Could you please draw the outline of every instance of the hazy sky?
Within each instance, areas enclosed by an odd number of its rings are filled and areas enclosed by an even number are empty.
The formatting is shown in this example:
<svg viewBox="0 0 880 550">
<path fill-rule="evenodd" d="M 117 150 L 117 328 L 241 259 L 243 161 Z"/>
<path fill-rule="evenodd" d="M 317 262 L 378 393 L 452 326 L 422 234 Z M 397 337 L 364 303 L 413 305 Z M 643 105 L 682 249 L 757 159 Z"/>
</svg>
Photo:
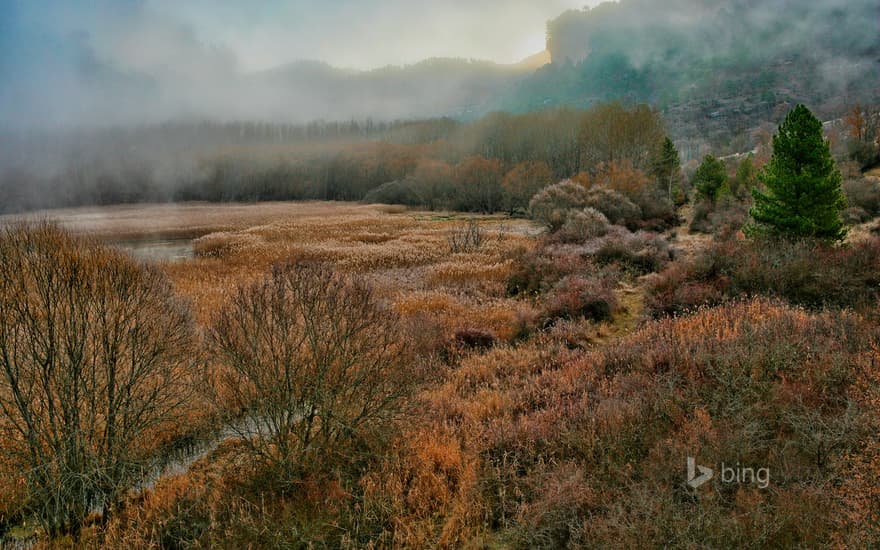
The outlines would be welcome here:
<svg viewBox="0 0 880 550">
<path fill-rule="evenodd" d="M 265 102 L 250 85 L 247 98 L 235 88 L 245 75 L 299 60 L 321 60 L 339 68 L 365 69 L 414 63 L 429 57 L 461 57 L 511 63 L 544 50 L 546 22 L 568 9 L 583 7 L 585 0 L 23 0 L 0 0 L 0 126 L 39 123 L 62 125 L 93 121 L 101 123 L 167 119 L 177 116 L 249 116 L 244 107 L 256 108 Z M 324 116 L 300 101 L 297 117 Z"/>
<path fill-rule="evenodd" d="M 73 39 L 87 44 L 100 56 L 123 64 L 129 56 L 134 65 L 172 53 L 172 48 L 190 40 L 210 50 L 219 50 L 243 70 L 260 70 L 298 59 L 319 59 L 341 67 L 364 69 L 387 65 L 412 63 L 431 56 L 478 58 L 512 63 L 544 49 L 545 22 L 570 8 L 582 8 L 589 0 L 225 0 L 1 0 L 0 29 L 13 37 L 0 38 L 0 46 L 23 40 L 64 43 Z"/>
</svg>

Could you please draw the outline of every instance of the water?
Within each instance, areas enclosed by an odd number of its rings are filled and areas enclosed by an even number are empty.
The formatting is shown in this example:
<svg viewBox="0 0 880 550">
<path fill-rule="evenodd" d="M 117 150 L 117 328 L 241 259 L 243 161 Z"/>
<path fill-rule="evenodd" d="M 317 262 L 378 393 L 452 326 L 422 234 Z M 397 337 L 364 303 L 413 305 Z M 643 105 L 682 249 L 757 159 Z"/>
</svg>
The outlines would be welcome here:
<svg viewBox="0 0 880 550">
<path fill-rule="evenodd" d="M 131 254 L 136 258 L 148 261 L 179 261 L 194 258 L 193 240 L 188 238 L 170 239 L 146 239 L 122 241 L 115 241 L 108 244 Z"/>
<path fill-rule="evenodd" d="M 203 440 L 190 443 L 171 453 L 145 474 L 141 481 L 135 485 L 134 489 L 138 492 L 152 489 L 161 479 L 177 475 L 185 474 L 194 463 L 210 454 L 224 442 L 235 439 L 258 437 L 265 437 L 270 431 L 269 423 L 265 419 L 246 416 L 235 421 L 223 427 L 211 436 Z"/>
</svg>

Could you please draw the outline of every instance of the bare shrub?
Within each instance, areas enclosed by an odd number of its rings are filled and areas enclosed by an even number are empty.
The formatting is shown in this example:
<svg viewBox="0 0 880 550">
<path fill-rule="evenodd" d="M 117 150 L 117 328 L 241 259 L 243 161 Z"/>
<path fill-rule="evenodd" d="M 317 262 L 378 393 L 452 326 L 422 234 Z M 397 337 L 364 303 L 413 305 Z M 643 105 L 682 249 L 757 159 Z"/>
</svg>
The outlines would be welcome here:
<svg viewBox="0 0 880 550">
<path fill-rule="evenodd" d="M 544 250 L 540 250 L 526 252 L 515 258 L 513 267 L 507 280 L 507 290 L 509 295 L 534 295 L 548 290 L 564 277 L 572 273 L 578 272 L 582 273 L 590 269 L 589 263 L 582 255 L 576 254 L 554 255 L 549 254 Z"/>
<path fill-rule="evenodd" d="M 593 256 L 598 263 L 603 265 L 615 263 L 628 270 L 637 274 L 642 274 L 659 271 L 669 262 L 670 258 L 668 242 L 659 235 L 646 232 L 629 233 L 622 230 L 624 232 L 609 235 L 603 240 L 601 245 Z"/>
<path fill-rule="evenodd" d="M 586 202 L 585 206 L 589 206 L 604 214 L 611 223 L 617 225 L 632 226 L 641 219 L 642 215 L 641 209 L 620 192 L 604 187 L 596 187 L 589 190 L 586 196 Z"/>
<path fill-rule="evenodd" d="M 239 290 L 229 305 L 218 314 L 209 335 L 215 356 L 220 365 L 214 396 L 221 411 L 231 419 L 244 411 L 246 420 L 233 423 L 250 452 L 283 475 L 286 482 L 294 482 L 321 461 L 325 466 L 346 458 L 353 445 L 368 440 L 379 428 L 393 419 L 409 386 L 407 347 L 401 338 L 402 328 L 396 315 L 380 306 L 370 287 L 360 280 L 334 272 L 331 266 L 320 264 L 289 263 L 276 266 L 264 280 Z"/>
<path fill-rule="evenodd" d="M 674 202 L 664 193 L 654 190 L 647 189 L 630 198 L 632 202 L 640 209 L 642 219 L 637 225 L 643 229 L 648 229 L 658 231 L 677 225 L 680 221 L 677 215 Z"/>
<path fill-rule="evenodd" d="M 532 218 L 546 226 L 552 231 L 558 230 L 566 220 L 570 211 L 584 208 L 589 205 L 587 188 L 571 180 L 566 180 L 546 187 L 535 195 L 530 202 L 529 209 Z"/>
<path fill-rule="evenodd" d="M 486 241 L 485 232 L 475 220 L 471 219 L 465 224 L 456 227 L 447 232 L 447 241 L 451 253 L 471 253 L 479 251 L 484 245 Z"/>
<path fill-rule="evenodd" d="M 617 309 L 617 300 L 613 292 L 614 282 L 601 278 L 586 278 L 578 276 L 569 276 L 559 282 L 548 294 L 545 302 L 544 311 L 545 324 L 549 324 L 558 319 L 573 319 L 584 318 L 596 321 L 603 321 L 610 320 Z"/>
<path fill-rule="evenodd" d="M 741 201 L 730 195 L 727 195 L 714 202 L 704 199 L 699 200 L 694 206 L 693 217 L 690 227 L 690 231 L 717 235 L 723 237 L 728 237 L 734 234 L 742 228 L 748 220 L 749 212 L 749 204 L 745 201 Z"/>
<path fill-rule="evenodd" d="M 842 212 L 841 216 L 845 224 L 850 225 L 857 225 L 871 220 L 872 216 L 863 208 L 856 206 L 852 206 Z"/>
<path fill-rule="evenodd" d="M 684 313 L 704 305 L 713 305 L 732 297 L 760 295 L 782 298 L 794 304 L 811 308 L 849 308 L 866 312 L 876 311 L 880 298 L 878 287 L 880 268 L 880 239 L 868 239 L 841 248 L 809 240 L 795 242 L 771 241 L 734 241 L 718 242 L 708 247 L 690 261 L 673 265 L 649 286 L 647 305 L 655 316 Z"/>
<path fill-rule="evenodd" d="M 30 493 L 30 508 L 51 536 L 70 533 L 77 537 L 83 519 L 94 507 L 112 510 L 150 462 L 149 435 L 174 419 L 187 396 L 191 349 L 191 323 L 187 312 L 175 298 L 169 283 L 157 270 L 137 264 L 127 256 L 74 239 L 53 225 L 27 226 L 7 228 L 0 237 L 0 434 L 4 440 L 0 450 L 25 474 Z"/>
<path fill-rule="evenodd" d="M 574 211 L 570 212 L 564 224 L 554 236 L 559 242 L 568 243 L 580 243 L 608 234 L 609 222 L 605 215 L 593 208 L 588 207 L 582 210 Z"/>
<path fill-rule="evenodd" d="M 860 178 L 845 181 L 842 186 L 849 206 L 861 208 L 868 214 L 869 218 L 880 216 L 880 182 L 873 178 Z"/>
</svg>

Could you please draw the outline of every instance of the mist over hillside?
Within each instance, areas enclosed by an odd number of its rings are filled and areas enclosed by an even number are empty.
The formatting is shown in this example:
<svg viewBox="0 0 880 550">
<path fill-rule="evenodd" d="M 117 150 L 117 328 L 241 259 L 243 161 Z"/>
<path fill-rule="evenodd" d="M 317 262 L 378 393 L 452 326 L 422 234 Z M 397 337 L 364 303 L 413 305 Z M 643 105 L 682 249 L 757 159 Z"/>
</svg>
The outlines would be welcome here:
<svg viewBox="0 0 880 550">
<path fill-rule="evenodd" d="M 624 0 L 566 12 L 547 22 L 546 50 L 515 64 L 454 58 L 431 58 L 418 63 L 367 70 L 341 69 L 321 61 L 298 61 L 263 70 L 244 67 L 239 54 L 220 43 L 207 43 L 191 28 L 145 8 L 146 3 L 108 8 L 99 23 L 82 21 L 92 32 L 76 32 L 48 40 L 27 27 L 0 20 L 3 54 L 0 59 L 0 165 L 0 212 L 76 204 L 182 199 L 180 189 L 192 182 L 212 179 L 216 160 L 234 158 L 250 166 L 296 166 L 298 171 L 322 173 L 314 166 L 361 142 L 427 144 L 449 140 L 457 142 L 445 159 L 458 163 L 466 154 L 485 154 L 500 137 L 524 130 L 494 112 L 526 113 L 560 108 L 585 109 L 610 100 L 655 107 L 686 161 L 715 150 L 727 154 L 752 150 L 795 103 L 806 103 L 824 120 L 840 119 L 853 105 L 876 103 L 880 97 L 880 41 L 877 34 L 878 6 L 871 0 L 754 1 L 680 0 Z M 451 129 L 458 123 L 472 123 L 486 117 L 488 121 L 464 132 L 478 138 L 455 136 Z M 400 121 L 427 121 L 407 126 Z"/>
<path fill-rule="evenodd" d="M 569 11 L 548 23 L 548 45 L 553 61 L 496 103 L 499 109 L 524 111 L 556 105 L 584 107 L 599 101 L 618 99 L 654 104 L 663 110 L 674 134 L 680 138 L 701 135 L 719 142 L 762 122 L 778 120 L 777 106 L 807 103 L 826 119 L 840 116 L 848 104 L 875 101 L 880 93 L 880 43 L 877 24 L 880 5 L 870 0 L 755 1 L 679 0 L 656 2 L 644 0 L 603 3 L 591 9 Z"/>
<path fill-rule="evenodd" d="M 96 29 L 48 36 L 9 24 L 0 22 L 6 54 L 0 60 L 0 75 L 7 84 L 0 88 L 0 125 L 12 128 L 152 124 L 170 120 L 253 121 L 295 123 L 323 120 L 426 118 L 444 116 L 471 118 L 496 110 L 527 111 L 561 105 L 582 108 L 606 100 L 644 102 L 663 108 L 679 138 L 700 128 L 693 120 L 709 118 L 715 130 L 730 134 L 771 118 L 774 106 L 786 102 L 808 102 L 825 116 L 837 116 L 845 104 L 877 97 L 880 54 L 877 26 L 880 8 L 873 0 L 736 1 L 698 0 L 624 0 L 566 12 L 547 22 L 547 52 L 516 65 L 456 58 L 433 58 L 418 63 L 367 70 L 340 69 L 322 61 L 298 61 L 258 71 L 248 69 L 229 46 L 204 41 L 193 29 L 152 10 L 119 6 L 105 11 Z M 371 44 L 350 44 L 351 48 L 371 48 Z"/>
<path fill-rule="evenodd" d="M 448 5 L 414 10 L 404 4 L 395 16 L 392 2 L 379 2 L 372 14 L 365 4 L 309 6 L 309 0 L 288 3 L 283 6 L 225 7 L 184 5 L 157 0 L 130 1 L 88 0 L 74 6 L 56 0 L 12 1 L 5 5 L 0 30 L 0 126 L 17 128 L 100 127 L 159 123 L 179 119 L 222 121 L 245 120 L 289 123 L 371 117 L 381 119 L 463 115 L 486 104 L 490 98 L 533 70 L 534 66 L 515 63 L 541 49 L 540 43 L 507 63 L 473 60 L 462 54 L 473 41 L 471 52 L 490 52 L 476 46 L 492 42 L 490 32 L 470 32 L 471 27 L 485 26 L 485 15 L 493 6 L 462 7 L 458 12 Z M 500 25 L 536 18 L 535 9 L 521 6 L 495 18 Z M 333 67 L 322 55 L 337 59 L 365 57 L 358 69 Z M 233 11 L 225 22 L 211 22 L 225 11 Z M 250 53 L 252 43 L 263 44 L 264 52 Z M 415 60 L 407 51 L 431 53 Z M 321 20 L 310 24 L 307 15 L 313 12 Z M 530 24 L 539 30 L 544 23 L 539 17 Z M 287 29 L 268 19 L 286 20 Z M 339 51 L 365 54 L 339 57 Z M 237 40 L 230 32 L 244 33 Z"/>
</svg>

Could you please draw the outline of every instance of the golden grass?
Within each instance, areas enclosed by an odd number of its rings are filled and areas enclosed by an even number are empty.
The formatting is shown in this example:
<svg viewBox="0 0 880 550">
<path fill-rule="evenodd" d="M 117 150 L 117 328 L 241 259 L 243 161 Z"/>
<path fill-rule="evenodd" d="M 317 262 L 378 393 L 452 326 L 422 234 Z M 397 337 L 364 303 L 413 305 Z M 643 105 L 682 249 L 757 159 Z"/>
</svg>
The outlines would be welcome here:
<svg viewBox="0 0 880 550">
<path fill-rule="evenodd" d="M 510 268 L 512 251 L 531 246 L 536 229 L 530 222 L 491 216 L 477 217 L 486 237 L 482 248 L 472 253 L 451 254 L 447 237 L 449 232 L 471 218 L 460 215 L 410 211 L 399 206 L 328 202 L 277 202 L 253 204 L 212 204 L 194 203 L 64 209 L 27 214 L 27 219 L 51 219 L 75 233 L 110 241 L 175 238 L 193 238 L 194 259 L 161 263 L 162 269 L 169 275 L 180 295 L 192 304 L 198 320 L 205 325 L 239 285 L 256 280 L 276 262 L 291 259 L 331 262 L 339 269 L 366 275 L 378 287 L 377 292 L 405 314 L 435 313 L 448 333 L 461 328 L 478 328 L 493 331 L 500 339 L 512 336 L 519 316 L 528 314 L 528 305 L 504 297 L 504 283 Z M 0 224 L 16 221 L 22 216 L 0 216 Z"/>
</svg>

